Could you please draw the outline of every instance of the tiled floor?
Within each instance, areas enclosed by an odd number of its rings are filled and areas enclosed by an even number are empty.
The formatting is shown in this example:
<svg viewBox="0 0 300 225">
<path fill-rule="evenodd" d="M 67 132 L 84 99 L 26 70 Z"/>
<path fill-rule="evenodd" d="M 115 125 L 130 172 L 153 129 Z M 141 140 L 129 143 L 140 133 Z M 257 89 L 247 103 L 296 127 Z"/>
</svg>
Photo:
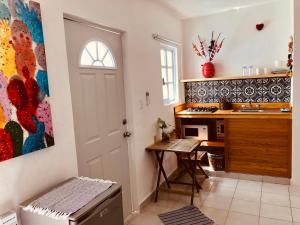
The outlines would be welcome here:
<svg viewBox="0 0 300 225">
<path fill-rule="evenodd" d="M 238 179 L 222 178 L 217 178 L 210 178 L 203 183 L 203 189 L 196 199 L 194 204 L 205 214 L 214 220 L 216 225 L 300 225 L 300 187 L 291 187 L 287 185 L 275 184 L 259 181 L 251 181 Z M 186 196 L 168 193 L 160 193 L 159 199 L 158 203 L 152 202 L 143 208 L 140 213 L 131 220 L 128 225 L 160 225 L 162 224 L 157 216 L 159 214 L 180 208 L 189 204 L 190 198 Z"/>
</svg>

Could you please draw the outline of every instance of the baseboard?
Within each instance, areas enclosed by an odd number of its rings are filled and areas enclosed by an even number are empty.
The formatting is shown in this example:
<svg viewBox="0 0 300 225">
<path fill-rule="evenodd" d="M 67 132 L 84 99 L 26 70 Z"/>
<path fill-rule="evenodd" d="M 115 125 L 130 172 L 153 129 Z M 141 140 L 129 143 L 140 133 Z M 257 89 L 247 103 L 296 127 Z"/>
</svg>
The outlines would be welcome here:
<svg viewBox="0 0 300 225">
<path fill-rule="evenodd" d="M 139 211 L 135 211 L 133 212 L 125 219 L 124 224 L 127 225 L 131 220 L 132 218 L 133 220 L 134 216 L 139 214 Z"/>
</svg>

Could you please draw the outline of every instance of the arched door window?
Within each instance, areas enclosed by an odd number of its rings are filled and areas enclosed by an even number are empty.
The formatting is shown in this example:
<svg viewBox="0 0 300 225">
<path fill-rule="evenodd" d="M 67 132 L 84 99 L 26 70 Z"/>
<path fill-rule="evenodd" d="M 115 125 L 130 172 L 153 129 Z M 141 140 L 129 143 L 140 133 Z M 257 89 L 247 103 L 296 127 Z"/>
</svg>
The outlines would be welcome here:
<svg viewBox="0 0 300 225">
<path fill-rule="evenodd" d="M 111 51 L 103 42 L 97 41 L 90 41 L 85 47 L 82 52 L 80 62 L 80 66 L 85 67 L 91 67 L 104 68 L 115 69 L 117 68 L 115 60 L 113 55 Z"/>
</svg>

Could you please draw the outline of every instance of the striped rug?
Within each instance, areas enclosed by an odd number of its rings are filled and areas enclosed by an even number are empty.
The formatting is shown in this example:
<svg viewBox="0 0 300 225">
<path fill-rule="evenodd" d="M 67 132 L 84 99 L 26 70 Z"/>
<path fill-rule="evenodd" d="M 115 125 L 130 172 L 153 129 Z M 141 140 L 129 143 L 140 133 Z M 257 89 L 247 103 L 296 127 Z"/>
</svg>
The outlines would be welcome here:
<svg viewBox="0 0 300 225">
<path fill-rule="evenodd" d="M 199 209 L 193 206 L 187 206 L 185 207 L 177 210 L 162 214 L 159 215 L 159 217 L 164 224 L 167 225 L 213 225 L 214 221 L 205 216 Z"/>
</svg>

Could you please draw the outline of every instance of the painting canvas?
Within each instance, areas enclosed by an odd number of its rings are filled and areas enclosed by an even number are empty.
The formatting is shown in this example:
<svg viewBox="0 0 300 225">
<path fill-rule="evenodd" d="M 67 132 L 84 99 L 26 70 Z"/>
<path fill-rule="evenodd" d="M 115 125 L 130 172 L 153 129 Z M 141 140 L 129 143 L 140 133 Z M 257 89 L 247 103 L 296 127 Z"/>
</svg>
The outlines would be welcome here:
<svg viewBox="0 0 300 225">
<path fill-rule="evenodd" d="M 47 148 L 54 145 L 54 140 L 51 113 L 49 101 L 50 93 L 49 93 L 47 69 L 41 13 L 39 3 L 31 1 L 15 0 L 0 0 L 0 162 L 16 157 Z"/>
</svg>

